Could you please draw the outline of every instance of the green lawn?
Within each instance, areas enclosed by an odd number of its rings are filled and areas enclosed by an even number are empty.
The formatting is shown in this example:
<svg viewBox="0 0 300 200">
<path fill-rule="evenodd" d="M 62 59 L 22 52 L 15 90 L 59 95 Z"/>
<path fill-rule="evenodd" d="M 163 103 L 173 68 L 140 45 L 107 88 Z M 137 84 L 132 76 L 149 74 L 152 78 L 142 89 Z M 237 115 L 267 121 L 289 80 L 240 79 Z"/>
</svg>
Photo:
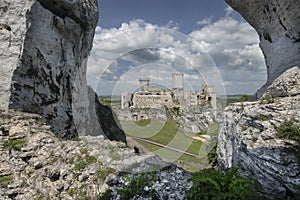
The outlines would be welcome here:
<svg viewBox="0 0 300 200">
<path fill-rule="evenodd" d="M 132 136 L 141 137 L 161 144 L 170 146 L 181 150 L 186 151 L 195 155 L 198 155 L 202 143 L 189 137 L 179 129 L 177 123 L 172 119 L 167 119 L 164 124 L 157 120 L 141 120 L 137 122 L 127 121 L 122 121 L 120 122 L 127 135 Z M 200 160 L 187 155 L 181 155 L 181 153 L 175 152 L 171 150 L 167 149 L 163 149 L 155 145 L 145 142 L 137 140 L 138 142 L 152 152 L 157 151 L 157 153 L 172 157 L 178 156 L 174 154 L 178 154 L 179 159 L 195 162 L 199 162 Z"/>
</svg>

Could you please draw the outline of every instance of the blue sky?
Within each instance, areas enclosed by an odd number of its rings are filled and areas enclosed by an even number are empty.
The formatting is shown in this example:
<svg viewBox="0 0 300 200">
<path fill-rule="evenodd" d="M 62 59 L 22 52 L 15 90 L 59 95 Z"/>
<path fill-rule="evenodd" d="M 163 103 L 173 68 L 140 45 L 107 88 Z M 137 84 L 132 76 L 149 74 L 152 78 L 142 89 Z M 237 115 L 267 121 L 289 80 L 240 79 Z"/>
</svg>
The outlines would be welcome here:
<svg viewBox="0 0 300 200">
<path fill-rule="evenodd" d="M 162 26 L 172 21 L 178 25 L 181 32 L 187 34 L 198 28 L 197 22 L 206 18 L 211 18 L 212 20 L 216 20 L 224 16 L 225 14 L 226 3 L 222 0 L 99 0 L 100 15 L 98 24 L 105 28 L 119 27 L 123 22 L 138 19 L 143 19 L 148 22 Z"/>
<path fill-rule="evenodd" d="M 149 77 L 152 83 L 171 88 L 171 72 L 175 71 L 184 73 L 186 89 L 199 90 L 201 84 L 212 84 L 217 94 L 252 94 L 263 85 L 266 79 L 266 69 L 262 53 L 259 47 L 259 38 L 254 29 L 237 13 L 227 6 L 223 0 L 99 0 L 99 9 L 100 13 L 98 25 L 96 29 L 93 47 L 89 57 L 87 75 L 88 84 L 92 86 L 100 95 L 116 95 L 128 91 L 135 91 L 138 87 L 138 78 L 143 77 Z"/>
</svg>

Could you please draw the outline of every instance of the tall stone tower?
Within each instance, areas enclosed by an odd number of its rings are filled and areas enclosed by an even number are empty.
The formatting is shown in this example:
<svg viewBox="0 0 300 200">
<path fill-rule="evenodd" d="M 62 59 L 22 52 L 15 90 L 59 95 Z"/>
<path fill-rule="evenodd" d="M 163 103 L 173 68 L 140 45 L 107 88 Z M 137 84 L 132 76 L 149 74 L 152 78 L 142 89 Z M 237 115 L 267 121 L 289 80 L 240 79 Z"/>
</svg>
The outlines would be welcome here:
<svg viewBox="0 0 300 200">
<path fill-rule="evenodd" d="M 175 72 L 173 73 L 172 74 L 172 89 L 181 89 L 183 90 L 184 81 L 183 76 L 184 76 L 183 73 Z"/>
<path fill-rule="evenodd" d="M 148 78 L 140 78 L 139 80 L 140 88 L 140 92 L 147 92 L 148 91 L 150 79 Z"/>
<path fill-rule="evenodd" d="M 172 91 L 174 92 L 175 96 L 179 102 L 180 103 L 182 103 L 184 98 L 184 74 L 182 73 L 177 72 L 173 72 L 172 75 Z"/>
</svg>

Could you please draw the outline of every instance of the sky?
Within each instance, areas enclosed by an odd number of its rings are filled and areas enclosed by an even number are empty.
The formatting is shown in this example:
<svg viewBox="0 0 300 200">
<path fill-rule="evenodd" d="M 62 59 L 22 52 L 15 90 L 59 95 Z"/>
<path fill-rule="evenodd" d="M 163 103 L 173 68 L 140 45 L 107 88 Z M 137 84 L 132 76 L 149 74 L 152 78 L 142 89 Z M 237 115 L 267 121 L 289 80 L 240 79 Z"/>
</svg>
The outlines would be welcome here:
<svg viewBox="0 0 300 200">
<path fill-rule="evenodd" d="M 94 88 L 99 95 L 118 95 L 124 92 L 132 92 L 138 90 L 138 81 L 140 77 L 150 78 L 152 84 L 168 88 L 172 87 L 171 72 L 180 72 L 184 74 L 185 82 L 185 89 L 194 90 L 199 90 L 202 84 L 211 84 L 219 95 L 230 94 L 253 94 L 266 82 L 266 68 L 262 53 L 259 47 L 259 38 L 254 29 L 237 13 L 233 10 L 222 0 L 99 0 L 99 19 L 94 38 L 93 47 L 88 61 L 87 76 L 88 84 Z"/>
</svg>

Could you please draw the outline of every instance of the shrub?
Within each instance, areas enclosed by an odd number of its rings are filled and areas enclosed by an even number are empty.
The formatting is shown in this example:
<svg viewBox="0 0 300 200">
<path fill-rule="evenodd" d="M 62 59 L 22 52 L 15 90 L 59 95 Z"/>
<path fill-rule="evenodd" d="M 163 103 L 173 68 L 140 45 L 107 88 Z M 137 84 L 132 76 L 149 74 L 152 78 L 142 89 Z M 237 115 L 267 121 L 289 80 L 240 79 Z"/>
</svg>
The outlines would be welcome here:
<svg viewBox="0 0 300 200">
<path fill-rule="evenodd" d="M 290 120 L 286 120 L 276 129 L 277 133 L 276 136 L 279 138 L 288 139 L 296 141 L 299 143 L 300 143 L 300 125 L 298 120 L 292 119 Z"/>
<path fill-rule="evenodd" d="M 82 160 L 75 164 L 74 170 L 78 171 L 83 169 L 87 167 L 89 165 L 98 161 L 97 160 L 94 156 L 88 156 L 83 160 Z"/>
<path fill-rule="evenodd" d="M 26 142 L 24 139 L 18 139 L 10 138 L 10 139 L 3 142 L 3 147 L 6 149 L 10 150 L 14 149 L 17 150 L 21 150 L 21 148 L 25 146 Z"/>
<path fill-rule="evenodd" d="M 109 174 L 115 174 L 116 172 L 116 170 L 112 168 L 108 167 L 109 168 L 100 168 L 98 169 L 96 174 L 97 178 L 101 180 L 102 181 L 104 181 Z"/>
<path fill-rule="evenodd" d="M 206 169 L 194 174 L 190 179 L 193 183 L 193 185 L 185 199 L 188 200 L 200 199 L 209 200 L 211 199 L 238 200 L 259 199 L 259 197 L 255 190 L 257 186 L 257 182 L 251 179 L 243 178 L 237 175 L 237 168 L 232 168 L 224 175 L 219 172 L 212 169 Z"/>
<path fill-rule="evenodd" d="M 217 143 L 216 141 L 213 147 L 209 153 L 208 152 L 207 157 L 209 164 L 213 167 L 214 167 L 218 165 L 217 156 L 218 158 L 217 153 Z"/>
<path fill-rule="evenodd" d="M 271 95 L 267 95 L 265 96 L 261 98 L 260 97 L 259 103 L 262 104 L 267 104 L 274 103 L 277 99 L 271 96 Z"/>
<path fill-rule="evenodd" d="M 13 180 L 11 176 L 7 175 L 5 176 L 1 176 L 0 179 L 0 186 L 3 187 L 7 187 Z"/>
<path fill-rule="evenodd" d="M 121 197 L 121 199 L 130 199 L 137 195 L 142 196 L 142 197 L 146 195 L 149 196 L 151 196 L 152 199 L 157 199 L 157 198 L 153 190 L 151 189 L 148 191 L 144 190 L 144 189 L 147 185 L 150 189 L 156 180 L 156 178 L 155 174 L 150 174 L 144 173 L 133 177 L 130 182 L 129 185 L 129 186 L 122 188 L 117 191 L 118 193 Z"/>
</svg>

